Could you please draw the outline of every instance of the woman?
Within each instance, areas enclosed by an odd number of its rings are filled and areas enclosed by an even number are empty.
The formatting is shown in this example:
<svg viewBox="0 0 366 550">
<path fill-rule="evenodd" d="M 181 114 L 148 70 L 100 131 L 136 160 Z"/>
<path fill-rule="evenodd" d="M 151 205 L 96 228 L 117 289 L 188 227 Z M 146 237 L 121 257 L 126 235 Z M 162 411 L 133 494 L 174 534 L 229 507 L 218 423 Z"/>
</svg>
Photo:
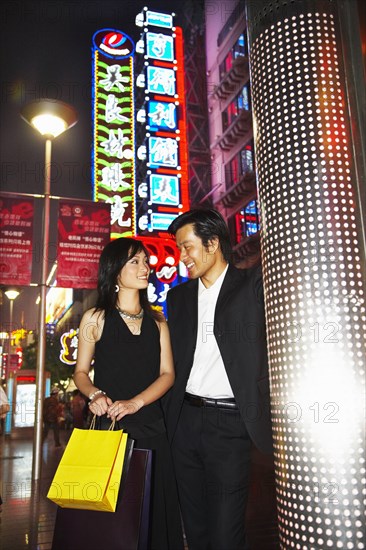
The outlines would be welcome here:
<svg viewBox="0 0 366 550">
<path fill-rule="evenodd" d="M 79 331 L 78 356 L 74 377 L 75 384 L 81 392 L 90 399 L 89 410 L 100 417 L 102 427 L 107 428 L 113 418 L 135 441 L 135 447 L 153 449 L 153 464 L 151 542 L 151 550 L 183 550 L 183 542 L 176 487 L 160 399 L 174 383 L 174 371 L 168 327 L 163 315 L 153 310 L 148 302 L 147 290 L 150 271 L 147 251 L 140 241 L 128 238 L 119 238 L 109 243 L 103 250 L 100 258 L 98 280 L 98 296 L 95 308 L 87 310 L 81 320 Z M 89 372 L 94 357 L 94 384 L 90 381 Z"/>
</svg>

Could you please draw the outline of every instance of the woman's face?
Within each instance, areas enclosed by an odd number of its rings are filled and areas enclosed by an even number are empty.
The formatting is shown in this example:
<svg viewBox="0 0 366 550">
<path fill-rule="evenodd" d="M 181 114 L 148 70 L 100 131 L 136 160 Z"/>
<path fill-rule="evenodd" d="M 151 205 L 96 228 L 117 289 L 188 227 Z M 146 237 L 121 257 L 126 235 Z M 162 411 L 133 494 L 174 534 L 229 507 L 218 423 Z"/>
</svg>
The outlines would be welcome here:
<svg viewBox="0 0 366 550">
<path fill-rule="evenodd" d="M 131 259 L 129 259 L 122 269 L 118 277 L 118 284 L 121 288 L 142 289 L 146 288 L 148 285 L 148 281 L 150 270 L 147 256 L 143 250 L 141 250 L 134 255 Z"/>
</svg>

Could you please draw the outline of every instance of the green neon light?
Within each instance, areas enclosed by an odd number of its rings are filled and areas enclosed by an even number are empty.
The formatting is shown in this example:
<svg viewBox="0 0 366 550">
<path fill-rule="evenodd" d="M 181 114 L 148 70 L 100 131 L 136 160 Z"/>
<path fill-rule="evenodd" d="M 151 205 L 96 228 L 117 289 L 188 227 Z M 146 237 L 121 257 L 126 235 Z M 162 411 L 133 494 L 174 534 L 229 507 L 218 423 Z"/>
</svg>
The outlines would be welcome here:
<svg viewBox="0 0 366 550">
<path fill-rule="evenodd" d="M 131 161 L 126 161 L 122 162 L 100 159 L 100 163 L 99 164 L 103 165 L 106 167 L 110 167 L 114 164 L 119 164 L 123 170 L 123 168 L 127 168 L 131 171 L 129 172 L 132 173 L 131 166 Z M 101 173 L 101 169 L 99 169 L 99 174 Z"/>
<path fill-rule="evenodd" d="M 128 230 L 130 231 L 125 231 L 121 233 L 113 232 L 111 232 L 111 238 L 125 237 L 129 237 L 133 235 L 132 230 Z"/>
<path fill-rule="evenodd" d="M 131 195 L 125 195 L 124 193 L 118 192 L 118 195 L 122 197 L 124 201 L 128 203 L 133 201 Z M 101 199 L 107 202 L 107 200 L 111 200 L 111 196 L 104 193 L 99 193 L 98 196 L 99 200 Z M 113 203 L 108 203 L 111 204 L 115 204 Z M 111 192 L 114 193 L 116 192 Z"/>
<path fill-rule="evenodd" d="M 99 164 L 105 165 L 105 167 L 107 167 L 111 165 L 111 161 L 103 159 L 99 159 L 98 165 Z"/>
<path fill-rule="evenodd" d="M 100 133 L 101 130 L 105 131 L 109 136 L 109 132 L 110 128 L 103 126 L 99 125 L 101 126 L 98 126 L 98 132 Z M 99 121 L 99 116 L 98 119 Z"/>
</svg>

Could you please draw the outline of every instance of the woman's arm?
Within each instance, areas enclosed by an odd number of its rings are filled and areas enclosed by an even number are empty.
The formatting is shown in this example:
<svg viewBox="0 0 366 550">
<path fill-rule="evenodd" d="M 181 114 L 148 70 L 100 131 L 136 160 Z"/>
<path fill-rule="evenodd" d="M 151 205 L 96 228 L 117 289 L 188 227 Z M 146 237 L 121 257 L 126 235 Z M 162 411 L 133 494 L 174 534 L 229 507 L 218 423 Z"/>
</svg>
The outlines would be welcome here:
<svg viewBox="0 0 366 550">
<path fill-rule="evenodd" d="M 94 356 L 96 342 L 100 339 L 104 323 L 101 312 L 95 312 L 94 309 L 89 309 L 83 316 L 79 327 L 78 342 L 78 348 L 77 361 L 73 378 L 78 389 L 91 400 L 89 407 L 92 413 L 100 416 L 106 413 L 108 406 L 112 404 L 112 400 L 103 393 L 100 389 L 93 385 L 90 379 L 89 374 L 92 360 Z"/>
<path fill-rule="evenodd" d="M 144 406 L 152 403 L 164 395 L 174 383 L 175 377 L 172 352 L 171 348 L 169 330 L 166 320 L 159 322 L 161 351 L 160 362 L 160 373 L 158 378 L 149 386 L 144 390 L 129 400 L 115 401 L 108 409 L 108 415 L 112 418 L 119 420 L 126 415 L 135 413 Z"/>
</svg>

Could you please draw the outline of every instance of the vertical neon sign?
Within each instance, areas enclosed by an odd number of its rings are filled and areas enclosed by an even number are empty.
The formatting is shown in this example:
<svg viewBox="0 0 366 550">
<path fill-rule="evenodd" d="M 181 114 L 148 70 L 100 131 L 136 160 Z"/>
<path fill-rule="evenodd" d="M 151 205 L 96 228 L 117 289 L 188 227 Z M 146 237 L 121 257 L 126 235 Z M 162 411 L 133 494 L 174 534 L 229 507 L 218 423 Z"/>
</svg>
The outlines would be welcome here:
<svg viewBox="0 0 366 550">
<path fill-rule="evenodd" d="M 130 37 L 121 31 L 113 29 L 103 29 L 96 32 L 93 37 L 93 122 L 94 126 L 93 147 L 93 163 L 94 201 L 101 201 L 111 204 L 111 239 L 123 236 L 133 236 L 135 232 L 135 190 L 135 168 L 133 84 L 133 59 L 135 48 L 134 43 Z"/>
<path fill-rule="evenodd" d="M 137 45 L 136 52 L 143 55 L 143 65 L 140 61 L 140 71 L 136 79 L 136 91 L 140 98 L 136 119 L 142 137 L 138 147 L 138 157 L 145 162 L 146 169 L 139 174 L 137 201 L 137 234 L 143 235 L 166 236 L 167 227 L 175 217 L 189 208 L 187 160 L 186 125 L 186 113 L 184 79 L 183 39 L 181 27 L 173 27 L 173 15 L 157 13 L 144 9 L 135 21 L 138 25 L 144 27 L 144 31 Z"/>
</svg>

